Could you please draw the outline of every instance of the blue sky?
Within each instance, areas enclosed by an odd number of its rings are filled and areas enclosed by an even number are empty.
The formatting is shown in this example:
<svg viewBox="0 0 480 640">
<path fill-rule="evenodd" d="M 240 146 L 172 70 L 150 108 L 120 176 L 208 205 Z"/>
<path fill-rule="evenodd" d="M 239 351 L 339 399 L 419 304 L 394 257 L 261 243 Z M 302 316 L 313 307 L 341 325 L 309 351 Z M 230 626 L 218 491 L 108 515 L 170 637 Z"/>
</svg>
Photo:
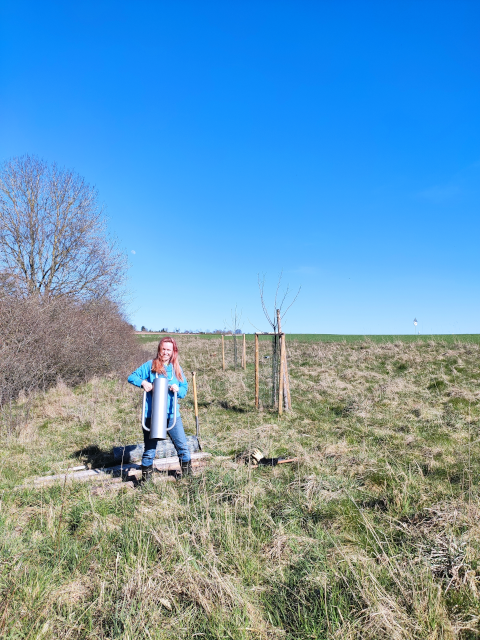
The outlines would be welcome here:
<svg viewBox="0 0 480 640">
<path fill-rule="evenodd" d="M 129 317 L 138 326 L 212 330 L 229 324 L 234 306 L 241 310 L 243 330 L 268 330 L 259 302 L 257 275 L 266 275 L 266 298 L 273 311 L 274 286 L 282 271 L 284 285 L 302 292 L 284 320 L 288 332 L 341 333 L 411 333 L 416 316 L 422 333 L 480 333 L 480 267 L 478 258 L 480 187 L 480 3 L 476 1 L 257 1 L 55 2 L 0 1 L 0 160 L 29 152 L 74 169 L 97 187 L 108 212 L 110 229 L 131 259 Z"/>
</svg>

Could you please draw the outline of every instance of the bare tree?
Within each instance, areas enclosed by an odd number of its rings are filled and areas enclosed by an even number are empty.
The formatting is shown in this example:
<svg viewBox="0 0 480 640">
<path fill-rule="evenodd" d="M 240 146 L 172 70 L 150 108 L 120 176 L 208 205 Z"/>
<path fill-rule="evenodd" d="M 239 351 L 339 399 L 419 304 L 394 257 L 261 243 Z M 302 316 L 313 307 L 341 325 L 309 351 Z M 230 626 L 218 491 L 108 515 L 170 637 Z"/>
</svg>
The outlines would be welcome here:
<svg viewBox="0 0 480 640">
<path fill-rule="evenodd" d="M 231 316 L 230 331 L 233 337 L 233 350 L 234 370 L 238 369 L 237 368 L 238 362 L 238 351 L 237 336 L 240 331 L 241 322 L 242 316 L 242 311 L 238 312 L 237 304 L 234 309 L 231 310 Z M 223 322 L 227 325 L 226 321 Z M 226 333 L 226 329 L 223 331 Z"/>
<path fill-rule="evenodd" d="M 280 345 L 281 321 L 291 307 L 295 302 L 301 290 L 301 286 L 299 288 L 291 301 L 284 310 L 284 306 L 288 301 L 290 290 L 288 284 L 285 291 L 280 294 L 280 290 L 283 272 L 279 276 L 275 292 L 273 314 L 270 316 L 265 300 L 265 296 L 264 292 L 265 286 L 265 274 L 261 279 L 258 275 L 258 283 L 262 308 L 266 318 L 272 328 L 274 335 L 272 341 L 272 404 L 275 406 L 278 391 L 279 379 L 279 363 Z M 285 372 L 285 377 L 289 374 Z"/>
<path fill-rule="evenodd" d="M 126 258 L 107 234 L 105 217 L 95 188 L 85 183 L 84 179 L 72 171 L 61 168 L 55 164 L 49 164 L 35 156 L 26 155 L 6 162 L 0 167 L 0 280 L 15 288 L 16 293 L 25 297 L 33 294 L 66 295 L 85 300 L 114 294 L 124 282 Z"/>
<path fill-rule="evenodd" d="M 284 305 L 287 301 L 290 291 L 289 284 L 283 293 L 280 293 L 280 288 L 283 275 L 283 271 L 279 277 L 275 293 L 273 313 L 271 317 L 265 302 L 264 287 L 265 289 L 265 274 L 261 279 L 258 275 L 258 283 L 262 308 L 266 318 L 275 334 L 279 332 L 278 321 L 282 319 L 295 302 L 301 290 L 300 286 L 287 308 L 283 310 Z"/>
</svg>

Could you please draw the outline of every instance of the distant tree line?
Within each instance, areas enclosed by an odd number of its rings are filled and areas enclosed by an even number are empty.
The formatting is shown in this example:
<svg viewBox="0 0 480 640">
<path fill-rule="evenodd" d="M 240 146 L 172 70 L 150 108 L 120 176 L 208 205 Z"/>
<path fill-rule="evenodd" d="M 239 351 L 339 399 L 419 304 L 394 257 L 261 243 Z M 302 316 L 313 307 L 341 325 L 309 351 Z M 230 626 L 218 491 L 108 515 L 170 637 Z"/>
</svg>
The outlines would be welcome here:
<svg viewBox="0 0 480 640">
<path fill-rule="evenodd" d="M 182 331 L 177 328 L 170 333 L 195 334 L 208 334 L 231 335 L 235 334 L 240 335 L 244 333 L 240 328 L 234 331 L 227 329 L 219 329 L 211 331 L 209 330 L 194 330 L 186 329 Z M 169 332 L 167 328 L 163 328 L 158 330 L 148 329 L 142 324 L 140 331 L 144 332 L 153 333 L 167 333 Z"/>
</svg>

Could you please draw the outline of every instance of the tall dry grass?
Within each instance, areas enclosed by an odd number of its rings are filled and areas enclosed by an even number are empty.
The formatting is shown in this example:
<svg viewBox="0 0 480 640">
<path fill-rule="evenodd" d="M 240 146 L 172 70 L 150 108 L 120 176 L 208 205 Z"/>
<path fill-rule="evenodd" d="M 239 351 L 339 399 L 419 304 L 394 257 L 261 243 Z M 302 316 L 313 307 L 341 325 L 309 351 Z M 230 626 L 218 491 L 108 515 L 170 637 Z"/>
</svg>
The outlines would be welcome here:
<svg viewBox="0 0 480 640">
<path fill-rule="evenodd" d="M 108 462 L 112 446 L 139 441 L 139 391 L 116 378 L 97 377 L 73 389 L 63 383 L 35 397 L 26 428 L 18 438 L 4 435 L 1 456 L 0 634 L 9 638 L 239 638 L 462 639 L 478 637 L 480 626 L 479 578 L 480 536 L 478 405 L 480 391 L 479 346 L 469 344 L 417 343 L 289 344 L 293 412 L 280 418 L 266 409 L 257 413 L 253 406 L 253 370 L 221 372 L 220 341 L 181 336 L 179 340 L 184 372 L 197 371 L 203 448 L 230 458 L 214 460 L 204 472 L 187 482 L 150 485 L 135 491 L 93 496 L 88 486 L 57 486 L 40 491 L 11 489 L 29 475 L 58 471 L 78 461 L 94 465 Z M 300 459 L 296 465 L 256 469 L 234 462 L 234 454 L 258 446 L 268 455 L 296 454 Z M 191 396 L 181 406 L 186 430 L 195 428 Z M 155 345 L 145 346 L 140 361 L 152 355 Z M 253 345 L 248 345 L 250 364 Z"/>
</svg>

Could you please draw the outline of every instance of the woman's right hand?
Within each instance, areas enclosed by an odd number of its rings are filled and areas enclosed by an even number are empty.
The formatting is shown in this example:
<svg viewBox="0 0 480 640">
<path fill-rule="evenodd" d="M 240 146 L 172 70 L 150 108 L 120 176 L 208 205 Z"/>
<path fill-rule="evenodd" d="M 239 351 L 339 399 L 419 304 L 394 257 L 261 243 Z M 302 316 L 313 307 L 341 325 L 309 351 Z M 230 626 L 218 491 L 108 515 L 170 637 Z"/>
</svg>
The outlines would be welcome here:
<svg viewBox="0 0 480 640">
<path fill-rule="evenodd" d="M 141 384 L 142 387 L 147 393 L 153 390 L 153 384 L 144 379 Z"/>
</svg>

